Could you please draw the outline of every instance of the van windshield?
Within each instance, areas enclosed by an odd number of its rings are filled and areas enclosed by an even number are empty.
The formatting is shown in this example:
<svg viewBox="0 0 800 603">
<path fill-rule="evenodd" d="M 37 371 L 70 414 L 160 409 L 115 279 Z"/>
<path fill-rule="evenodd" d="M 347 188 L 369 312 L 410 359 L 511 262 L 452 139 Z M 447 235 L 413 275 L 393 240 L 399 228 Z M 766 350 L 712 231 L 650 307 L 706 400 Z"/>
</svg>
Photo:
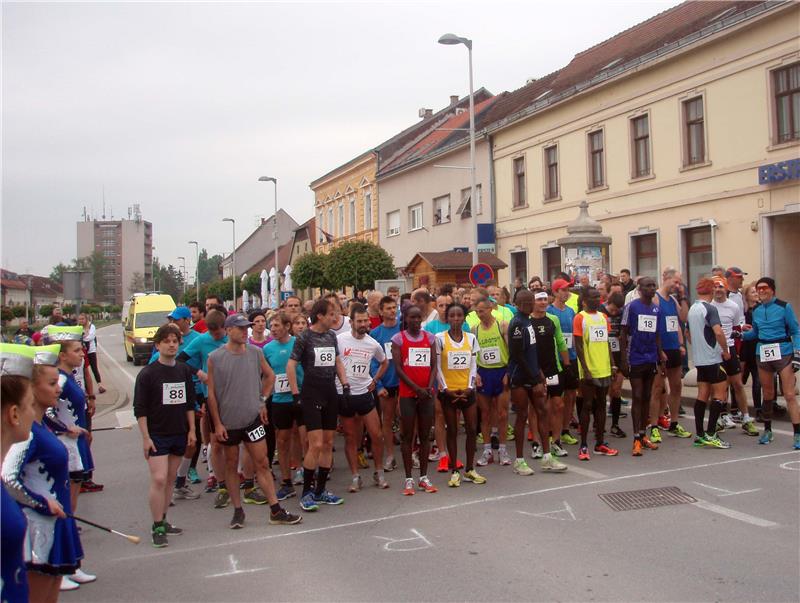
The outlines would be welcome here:
<svg viewBox="0 0 800 603">
<path fill-rule="evenodd" d="M 140 328 L 159 327 L 168 322 L 167 315 L 170 312 L 163 311 L 135 313 L 134 318 L 134 328 Z"/>
</svg>

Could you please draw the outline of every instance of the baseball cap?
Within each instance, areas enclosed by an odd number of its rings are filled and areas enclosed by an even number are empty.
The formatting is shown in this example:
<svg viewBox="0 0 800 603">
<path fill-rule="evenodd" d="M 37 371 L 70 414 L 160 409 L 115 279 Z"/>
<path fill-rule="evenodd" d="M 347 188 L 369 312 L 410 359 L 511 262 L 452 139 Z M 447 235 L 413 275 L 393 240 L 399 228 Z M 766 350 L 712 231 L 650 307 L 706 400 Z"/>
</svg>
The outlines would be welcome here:
<svg viewBox="0 0 800 603">
<path fill-rule="evenodd" d="M 713 281 L 715 286 L 717 285 L 721 285 L 727 289 L 728 285 L 727 280 L 724 278 L 720 276 L 716 276 L 712 278 Z"/>
<path fill-rule="evenodd" d="M 177 320 L 180 319 L 187 319 L 191 318 L 191 312 L 188 307 L 184 306 L 177 306 L 169 315 L 168 313 L 168 318 Z"/>
<path fill-rule="evenodd" d="M 551 288 L 554 293 L 558 291 L 563 288 L 569 287 L 570 283 L 563 279 L 557 279 L 552 283 Z"/>
<path fill-rule="evenodd" d="M 725 278 L 729 277 L 733 275 L 746 275 L 749 273 L 742 271 L 742 269 L 741 268 L 733 266 L 734 267 L 729 267 L 725 272 Z"/>
<path fill-rule="evenodd" d="M 548 294 L 544 291 L 540 291 L 536 293 L 535 292 L 534 299 L 546 299 L 548 298 Z"/>
<path fill-rule="evenodd" d="M 237 327 L 250 327 L 252 324 L 244 315 L 236 313 L 238 314 L 233 314 L 227 317 L 224 324 L 224 328 Z"/>
</svg>

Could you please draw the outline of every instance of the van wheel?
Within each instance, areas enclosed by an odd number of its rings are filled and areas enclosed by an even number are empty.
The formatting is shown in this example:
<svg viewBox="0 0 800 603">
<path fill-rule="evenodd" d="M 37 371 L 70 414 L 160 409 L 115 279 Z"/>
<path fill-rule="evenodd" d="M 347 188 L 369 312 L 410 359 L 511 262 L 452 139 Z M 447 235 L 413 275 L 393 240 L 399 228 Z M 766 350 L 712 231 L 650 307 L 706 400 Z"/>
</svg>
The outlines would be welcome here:
<svg viewBox="0 0 800 603">
<path fill-rule="evenodd" d="M 126 359 L 127 362 L 131 362 L 134 360 L 132 356 L 127 353 L 127 349 L 125 349 L 125 353 Z"/>
</svg>

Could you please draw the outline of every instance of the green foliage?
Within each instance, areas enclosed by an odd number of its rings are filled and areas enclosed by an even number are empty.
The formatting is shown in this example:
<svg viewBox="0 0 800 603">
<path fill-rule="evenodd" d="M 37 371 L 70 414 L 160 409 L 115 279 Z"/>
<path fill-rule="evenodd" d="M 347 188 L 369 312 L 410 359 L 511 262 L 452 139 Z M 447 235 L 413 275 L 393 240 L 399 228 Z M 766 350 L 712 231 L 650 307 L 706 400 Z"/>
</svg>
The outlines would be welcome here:
<svg viewBox="0 0 800 603">
<path fill-rule="evenodd" d="M 92 304 L 82 304 L 80 312 L 88 314 L 94 317 L 98 316 L 103 310 L 101 306 Z"/>
<path fill-rule="evenodd" d="M 209 283 L 220 280 L 219 269 L 219 265 L 222 261 L 223 257 L 219 254 L 209 257 L 207 249 L 202 249 L 199 254 L 198 269 L 199 283 L 200 281 L 201 287 L 205 283 Z"/>
<path fill-rule="evenodd" d="M 77 308 L 73 305 L 65 305 L 63 306 L 62 307 L 62 311 L 64 315 L 73 314 Z"/>
<path fill-rule="evenodd" d="M 15 317 L 11 308 L 4 305 L 0 310 L 0 317 L 4 321 L 9 321 Z"/>
<path fill-rule="evenodd" d="M 252 275 L 248 275 L 244 282 L 240 284 L 242 284 L 242 288 L 247 290 L 249 294 L 254 294 L 260 295 L 261 285 L 261 280 L 259 274 L 254 274 Z"/>
<path fill-rule="evenodd" d="M 357 289 L 372 289 L 375 280 L 397 277 L 392 256 L 380 247 L 369 242 L 361 241 L 349 241 L 331 250 L 325 272 L 328 281 L 334 288 L 340 288 L 351 285 Z"/>
<path fill-rule="evenodd" d="M 53 305 L 42 305 L 39 310 L 39 314 L 44 317 L 48 318 L 52 315 L 53 309 Z"/>
<path fill-rule="evenodd" d="M 206 295 L 216 295 L 225 300 L 229 300 L 233 298 L 233 282 L 231 277 L 211 283 L 206 287 Z"/>
<path fill-rule="evenodd" d="M 101 251 L 96 250 L 89 256 L 73 260 L 73 267 L 77 269 L 88 270 L 92 272 L 94 293 L 95 299 L 104 296 L 105 292 L 105 281 L 103 275 L 104 268 L 106 260 Z"/>
<path fill-rule="evenodd" d="M 69 270 L 70 266 L 64 264 L 60 262 L 51 270 L 49 277 L 50 278 L 58 283 L 62 283 L 63 273 L 65 270 Z"/>
<path fill-rule="evenodd" d="M 132 274 L 131 279 L 129 285 L 129 289 L 131 293 L 141 292 L 145 292 L 145 286 L 144 277 L 142 273 L 137 271 Z"/>
<path fill-rule="evenodd" d="M 175 299 L 180 299 L 183 294 L 183 275 L 181 270 L 171 265 L 163 266 L 156 259 L 153 263 L 153 270 L 155 277 L 155 289 L 170 295 Z"/>
<path fill-rule="evenodd" d="M 310 288 L 321 288 L 328 289 L 332 288 L 327 276 L 327 269 L 329 261 L 329 256 L 325 254 L 317 253 L 302 255 L 292 264 L 292 279 L 295 289 L 300 290 Z"/>
<path fill-rule="evenodd" d="M 15 318 L 20 318 L 26 316 L 27 308 L 25 305 L 14 305 L 11 309 L 12 313 Z"/>
</svg>

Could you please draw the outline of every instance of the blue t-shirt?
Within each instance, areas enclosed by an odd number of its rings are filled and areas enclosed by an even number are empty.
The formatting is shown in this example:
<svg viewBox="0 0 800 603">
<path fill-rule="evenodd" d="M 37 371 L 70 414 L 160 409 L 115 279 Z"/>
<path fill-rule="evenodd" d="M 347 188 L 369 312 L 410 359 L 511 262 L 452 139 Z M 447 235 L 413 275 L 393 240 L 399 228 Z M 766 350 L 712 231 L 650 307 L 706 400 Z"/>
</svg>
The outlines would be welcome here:
<svg viewBox="0 0 800 603">
<path fill-rule="evenodd" d="M 678 350 L 680 346 L 678 331 L 680 327 L 678 315 L 678 307 L 674 298 L 670 294 L 665 300 L 659 293 L 655 293 L 658 297 L 661 316 L 662 320 L 659 321 L 659 332 L 661 339 L 662 350 Z"/>
<path fill-rule="evenodd" d="M 549 305 L 546 312 L 557 317 L 560 323 L 562 332 L 565 336 L 573 334 L 573 328 L 575 315 L 575 311 L 570 307 L 566 305 L 563 311 L 553 305 Z M 570 337 L 567 337 L 568 350 L 570 360 L 573 361 L 577 359 L 577 356 L 574 345 Z"/>
<path fill-rule="evenodd" d="M 392 360 L 391 341 L 392 337 L 400 332 L 400 320 L 392 327 L 386 327 L 382 324 L 377 327 L 370 332 L 370 336 L 383 346 L 385 354 L 389 359 L 388 368 L 380 380 L 376 385 L 377 390 L 399 386 L 399 380 Z M 380 363 L 373 358 L 370 368 L 370 374 L 374 377 L 378 370 Z"/>
<path fill-rule="evenodd" d="M 290 340 L 284 343 L 274 339 L 268 343 L 262 348 L 264 356 L 276 375 L 276 381 L 272 396 L 273 403 L 289 403 L 293 402 L 292 394 L 288 384 L 288 379 L 286 375 L 286 367 L 294 346 L 295 337 L 291 335 Z M 296 371 L 298 383 L 298 387 L 302 387 L 303 375 L 303 368 L 298 363 Z"/>
<path fill-rule="evenodd" d="M 187 364 L 196 370 L 201 370 L 207 373 L 208 365 L 208 357 L 210 353 L 227 343 L 227 335 L 218 340 L 214 339 L 210 332 L 206 332 L 198 335 L 181 351 L 188 356 Z M 207 397 L 208 391 L 206 384 L 201 382 L 201 393 Z"/>
<path fill-rule="evenodd" d="M 630 366 L 637 366 L 647 364 L 657 364 L 659 360 L 657 340 L 658 332 L 665 330 L 663 315 L 658 306 L 654 304 L 647 305 L 640 299 L 635 299 L 624 307 L 621 325 L 628 327 L 628 362 Z"/>
<path fill-rule="evenodd" d="M 434 335 L 439 333 L 448 331 L 450 327 L 447 322 L 442 322 L 437 318 L 427 323 L 422 329 Z M 466 332 L 470 332 L 470 328 L 466 321 L 462 324 L 462 331 Z"/>
</svg>

